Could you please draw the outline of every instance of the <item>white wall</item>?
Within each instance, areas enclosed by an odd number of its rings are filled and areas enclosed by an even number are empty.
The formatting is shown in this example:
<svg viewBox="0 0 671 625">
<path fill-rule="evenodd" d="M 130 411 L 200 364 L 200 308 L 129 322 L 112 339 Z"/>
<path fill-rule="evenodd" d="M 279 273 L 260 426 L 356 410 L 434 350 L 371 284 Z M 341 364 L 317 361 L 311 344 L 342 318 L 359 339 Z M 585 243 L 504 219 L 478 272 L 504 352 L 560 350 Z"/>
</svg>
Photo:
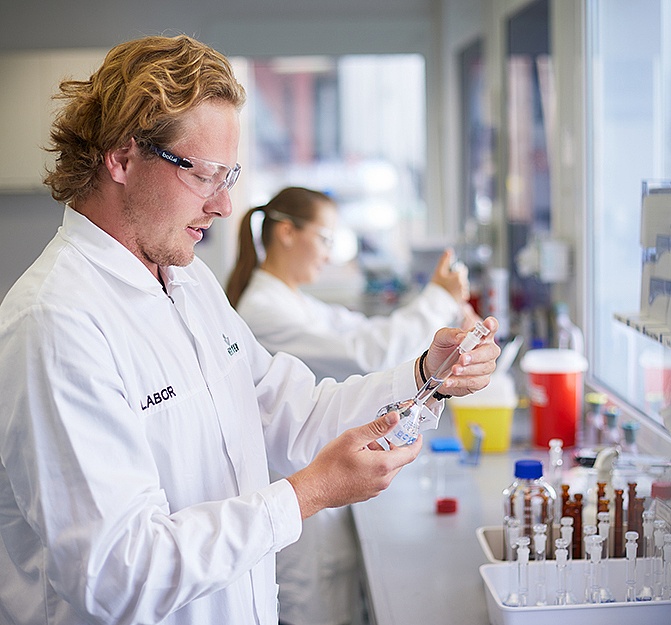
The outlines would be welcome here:
<svg viewBox="0 0 671 625">
<path fill-rule="evenodd" d="M 230 56 L 251 55 L 365 52 L 419 52 L 427 58 L 428 156 L 428 221 L 433 232 L 455 236 L 460 195 L 458 70 L 456 54 L 479 35 L 486 36 L 485 54 L 488 66 L 489 106 L 492 126 L 503 135 L 503 93 L 504 25 L 506 17 L 526 4 L 529 0 L 342 0 L 337 3 L 325 0 L 226 0 L 193 0 L 188 3 L 176 0 L 118 0 L 114 3 L 75 0 L 65 3 L 25 0 L 3 6 L 0 22 L 0 50 L 49 48 L 110 47 L 118 42 L 145 34 L 185 32 L 194 35 Z M 24 196 L 0 195 L 0 297 L 42 248 L 46 232 L 53 232 L 62 210 L 45 195 L 35 193 Z M 553 37 L 560 78 L 563 146 L 579 145 L 570 132 L 579 124 L 581 99 L 574 97 L 580 76 L 575 70 L 581 32 L 573 32 L 571 25 L 585 0 L 564 0 L 553 3 Z M 555 172 L 557 197 L 553 204 L 562 209 L 553 219 L 563 237 L 574 237 L 582 186 L 574 181 L 583 163 L 578 158 L 569 168 L 564 165 Z M 234 240 L 225 223 L 203 255 L 213 259 L 222 258 L 217 246 L 227 246 Z M 501 200 L 494 207 L 495 235 L 501 245 L 506 244 Z M 18 237 L 23 242 L 17 253 L 15 241 Z M 218 276 L 224 269 L 221 265 L 213 267 Z M 499 169 L 503 167 L 503 155 L 499 154 Z M 499 260 L 505 257 L 502 249 L 498 250 Z"/>
<path fill-rule="evenodd" d="M 26 268 L 32 263 L 48 241 L 52 238 L 62 220 L 63 208 L 46 194 L 38 195 L 29 195 L 0 195 L 0 299 L 4 296 L 11 286 Z"/>
<path fill-rule="evenodd" d="M 174 0 L 118 0 L 114 3 L 73 0 L 67 3 L 45 3 L 40 0 L 25 0 L 3 7 L 0 22 L 0 51 L 98 47 L 109 48 L 121 41 L 148 34 L 185 32 L 206 42 L 230 56 L 247 55 L 342 53 L 419 52 L 427 57 L 428 109 L 433 121 L 441 117 L 438 39 L 440 35 L 433 12 L 438 4 L 429 0 L 341 0 L 337 3 L 324 0 L 226 0 L 193 0 L 187 3 Z M 46 191 L 19 195 L 0 194 L 0 297 L 40 252 L 60 222 L 62 208 L 49 199 Z M 441 147 L 438 133 L 429 132 L 430 181 L 427 196 L 436 222 L 442 219 L 443 207 L 440 185 Z M 221 280 L 224 270 L 219 247 L 231 244 L 230 225 L 224 223 L 214 231 L 210 241 L 201 251 Z"/>
</svg>

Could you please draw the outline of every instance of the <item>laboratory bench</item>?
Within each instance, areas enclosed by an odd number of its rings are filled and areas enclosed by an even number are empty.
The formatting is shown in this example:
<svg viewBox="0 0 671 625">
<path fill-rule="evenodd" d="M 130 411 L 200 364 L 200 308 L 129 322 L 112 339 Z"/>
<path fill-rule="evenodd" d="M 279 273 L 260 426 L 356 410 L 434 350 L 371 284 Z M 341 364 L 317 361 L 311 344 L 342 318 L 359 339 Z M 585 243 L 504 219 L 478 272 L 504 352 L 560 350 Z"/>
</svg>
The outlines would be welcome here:
<svg viewBox="0 0 671 625">
<path fill-rule="evenodd" d="M 450 514 L 437 514 L 435 510 L 435 492 L 431 478 L 433 462 L 429 442 L 432 437 L 454 434 L 449 408 L 443 413 L 438 430 L 425 432 L 423 449 L 417 459 L 398 473 L 389 488 L 374 499 L 352 506 L 359 544 L 370 625 L 490 625 L 484 585 L 478 567 L 489 562 L 477 537 L 477 528 L 503 525 L 503 491 L 513 480 L 515 462 L 522 458 L 536 458 L 547 466 L 548 450 L 532 447 L 529 409 L 518 408 L 514 411 L 510 449 L 503 453 L 484 453 L 476 466 L 453 464 L 447 482 L 447 495 L 458 500 L 457 512 Z M 668 623 L 664 615 L 649 622 Z"/>
<path fill-rule="evenodd" d="M 510 452 L 494 454 L 483 454 L 477 466 L 459 465 L 457 474 L 449 477 L 450 494 L 458 500 L 458 510 L 452 514 L 436 514 L 434 490 L 428 483 L 427 472 L 431 461 L 427 441 L 433 435 L 443 435 L 450 422 L 443 414 L 439 431 L 425 433 L 425 443 L 419 458 L 399 472 L 388 489 L 375 498 L 352 507 L 359 541 L 371 625 L 489 625 L 484 586 L 478 568 L 488 562 L 475 534 L 478 527 L 502 524 L 503 514 L 502 491 L 512 481 L 515 461 L 521 457 L 545 459 L 547 452 L 528 449 L 523 443 L 515 444 L 515 427 Z M 513 423 L 525 428 L 524 415 L 516 416 Z"/>
</svg>

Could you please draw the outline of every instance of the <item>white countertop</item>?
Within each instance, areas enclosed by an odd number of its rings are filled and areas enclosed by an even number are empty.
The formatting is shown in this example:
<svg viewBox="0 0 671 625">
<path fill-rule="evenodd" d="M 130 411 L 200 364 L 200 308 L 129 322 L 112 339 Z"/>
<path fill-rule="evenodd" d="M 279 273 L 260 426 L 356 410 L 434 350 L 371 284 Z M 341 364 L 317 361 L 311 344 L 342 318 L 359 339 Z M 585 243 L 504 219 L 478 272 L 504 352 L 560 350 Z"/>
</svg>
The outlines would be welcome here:
<svg viewBox="0 0 671 625">
<path fill-rule="evenodd" d="M 521 449 L 508 453 L 483 455 L 478 466 L 462 466 L 460 476 L 451 477 L 449 483 L 454 497 L 458 499 L 458 510 L 455 514 L 439 515 L 434 512 L 434 495 L 431 489 L 422 488 L 421 479 L 426 466 L 421 457 L 398 474 L 389 488 L 375 499 L 352 506 L 367 580 L 372 625 L 485 625 L 489 624 L 483 583 L 479 573 L 479 566 L 487 562 L 476 536 L 476 527 L 502 524 L 503 512 L 502 491 L 513 479 L 514 462 L 521 457 L 543 457 L 541 452 Z M 430 454 L 427 440 L 421 454 Z"/>
</svg>

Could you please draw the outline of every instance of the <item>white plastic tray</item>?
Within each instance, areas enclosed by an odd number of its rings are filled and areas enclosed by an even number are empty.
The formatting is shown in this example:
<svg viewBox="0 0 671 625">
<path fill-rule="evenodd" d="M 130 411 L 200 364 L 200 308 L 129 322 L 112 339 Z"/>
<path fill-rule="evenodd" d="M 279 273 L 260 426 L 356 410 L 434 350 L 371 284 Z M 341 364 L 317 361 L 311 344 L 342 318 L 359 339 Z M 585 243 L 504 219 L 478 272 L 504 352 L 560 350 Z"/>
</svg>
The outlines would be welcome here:
<svg viewBox="0 0 671 625">
<path fill-rule="evenodd" d="M 503 531 L 502 526 L 485 526 L 476 528 L 476 535 L 479 543 L 488 561 L 492 563 L 496 563 L 503 562 L 503 553 L 504 549 L 503 540 Z"/>
<path fill-rule="evenodd" d="M 642 625 L 671 625 L 671 600 L 628 603 L 624 601 L 626 589 L 625 578 L 626 561 L 622 559 L 608 560 L 609 586 L 614 594 L 617 602 L 606 604 L 579 604 L 563 606 L 550 605 L 516 608 L 505 606 L 502 602 L 509 592 L 509 563 L 485 564 L 479 568 L 485 586 L 488 614 L 491 625 Z M 548 603 L 554 602 L 556 591 L 556 565 L 553 560 L 543 563 L 529 562 L 529 572 L 530 600 L 535 602 L 534 582 L 537 578 L 537 567 L 543 564 L 546 568 L 546 586 Z M 582 598 L 584 591 L 584 560 L 576 560 L 571 563 L 571 591 L 576 598 Z M 640 562 L 639 571 L 643 568 Z"/>
<path fill-rule="evenodd" d="M 476 535 L 479 543 L 488 561 L 492 563 L 497 563 L 504 562 L 503 555 L 504 557 L 503 530 L 502 526 L 495 525 L 493 526 L 484 526 L 476 528 Z M 554 534 L 555 538 L 559 536 L 559 526 L 554 525 Z M 613 529 L 611 526 L 611 541 L 613 534 Z M 671 625 L 671 618 L 668 623 Z M 624 526 L 626 532 L 626 523 Z"/>
</svg>

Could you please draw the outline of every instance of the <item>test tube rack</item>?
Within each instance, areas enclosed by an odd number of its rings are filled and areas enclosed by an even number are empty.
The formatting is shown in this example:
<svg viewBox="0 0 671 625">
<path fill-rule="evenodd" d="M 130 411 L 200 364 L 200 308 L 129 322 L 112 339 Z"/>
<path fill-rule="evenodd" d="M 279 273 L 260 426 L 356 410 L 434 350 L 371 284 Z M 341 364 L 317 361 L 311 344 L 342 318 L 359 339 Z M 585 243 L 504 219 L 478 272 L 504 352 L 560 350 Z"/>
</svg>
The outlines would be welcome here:
<svg viewBox="0 0 671 625">
<path fill-rule="evenodd" d="M 615 597 L 615 602 L 598 604 L 579 603 L 568 605 L 552 605 L 557 589 L 556 565 L 554 561 L 536 562 L 529 562 L 530 595 L 528 605 L 524 607 L 508 607 L 502 603 L 509 590 L 509 562 L 484 564 L 479 569 L 484 584 L 489 618 L 491 625 L 532 625 L 558 623 L 571 623 L 571 625 L 612 625 L 616 623 L 645 623 L 645 625 L 668 625 L 671 621 L 671 600 L 666 600 L 639 602 L 625 602 L 626 584 L 625 580 L 626 568 L 626 560 L 618 558 L 607 560 L 609 585 Z M 583 597 L 586 560 L 572 560 L 569 579 L 569 589 L 575 597 Z M 539 566 L 545 566 L 545 586 L 548 605 L 535 605 L 536 600 L 533 589 L 533 580 L 539 576 Z"/>
</svg>

